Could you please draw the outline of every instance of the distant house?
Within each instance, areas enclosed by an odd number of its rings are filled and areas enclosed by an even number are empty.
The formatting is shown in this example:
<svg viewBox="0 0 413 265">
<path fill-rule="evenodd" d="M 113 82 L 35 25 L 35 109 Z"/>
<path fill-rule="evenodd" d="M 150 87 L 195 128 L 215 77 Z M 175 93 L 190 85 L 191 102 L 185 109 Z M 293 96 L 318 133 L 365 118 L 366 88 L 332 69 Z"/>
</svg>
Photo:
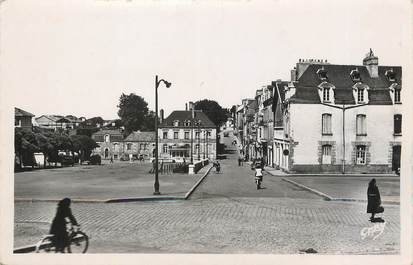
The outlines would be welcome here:
<svg viewBox="0 0 413 265">
<path fill-rule="evenodd" d="M 28 129 L 31 130 L 32 128 L 32 119 L 34 116 L 34 115 L 30 113 L 19 108 L 15 108 L 15 127 L 19 127 L 24 129 Z"/>
<path fill-rule="evenodd" d="M 216 144 L 216 125 L 202 111 L 193 109 L 193 105 L 190 101 L 189 110 L 179 111 L 173 111 L 164 121 L 161 113 L 162 121 L 158 128 L 159 145 L 158 150 L 160 158 L 181 158 L 190 161 L 191 157 L 195 160 L 203 159 L 207 158 L 215 160 L 217 151 Z"/>
<path fill-rule="evenodd" d="M 104 129 L 92 134 L 92 138 L 99 146 L 93 150 L 92 154 L 98 154 L 104 159 L 110 159 L 112 156 L 115 160 L 120 159 L 123 151 L 123 136 L 120 130 L 110 130 Z"/>
<path fill-rule="evenodd" d="M 130 157 L 131 154 L 135 158 L 141 157 L 145 159 L 148 159 L 154 156 L 155 148 L 155 132 L 148 131 L 144 132 L 139 131 L 135 131 L 126 137 L 123 142 L 123 152 L 126 158 Z"/>
<path fill-rule="evenodd" d="M 53 130 L 62 129 L 66 130 L 67 129 L 74 129 L 78 127 L 82 121 L 82 120 L 77 118 L 76 116 L 70 115 L 65 116 L 59 115 L 43 115 L 35 119 L 37 125 L 41 128 Z"/>
</svg>

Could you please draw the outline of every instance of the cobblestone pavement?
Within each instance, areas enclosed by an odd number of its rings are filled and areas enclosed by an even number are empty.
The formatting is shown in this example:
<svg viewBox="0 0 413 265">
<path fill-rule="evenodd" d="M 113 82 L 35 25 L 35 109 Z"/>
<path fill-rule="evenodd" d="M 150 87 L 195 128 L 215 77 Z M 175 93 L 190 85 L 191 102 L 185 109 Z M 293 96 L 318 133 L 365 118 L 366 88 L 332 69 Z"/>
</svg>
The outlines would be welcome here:
<svg viewBox="0 0 413 265">
<path fill-rule="evenodd" d="M 298 253 L 300 249 L 312 248 L 323 254 L 347 253 L 362 254 L 386 253 L 393 254 L 398 253 L 400 231 L 398 206 L 387 207 L 384 217 L 386 222 L 383 233 L 375 241 L 372 235 L 364 239 L 360 234 L 363 228 L 374 226 L 368 220 L 363 203 L 329 202 L 318 200 L 275 198 L 218 198 L 200 200 L 176 202 L 110 204 L 96 203 L 74 203 L 72 209 L 84 231 L 90 235 L 90 253 L 214 253 L 265 253 L 288 254 Z M 35 243 L 43 234 L 47 233 L 55 211 L 55 204 L 44 202 L 30 203 L 18 201 L 15 205 L 15 247 Z"/>
</svg>

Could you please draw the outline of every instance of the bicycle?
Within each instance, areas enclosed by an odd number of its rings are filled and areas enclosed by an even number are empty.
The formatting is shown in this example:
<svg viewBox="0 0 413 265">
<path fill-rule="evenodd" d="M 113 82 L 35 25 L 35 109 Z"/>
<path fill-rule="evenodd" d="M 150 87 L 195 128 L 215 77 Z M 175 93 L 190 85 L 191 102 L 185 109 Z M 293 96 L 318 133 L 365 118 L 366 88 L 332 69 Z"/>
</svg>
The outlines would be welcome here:
<svg viewBox="0 0 413 265">
<path fill-rule="evenodd" d="M 76 226 L 70 225 L 68 229 L 69 234 L 67 246 L 66 246 L 68 253 L 86 253 L 89 243 L 89 237 L 85 233 L 80 230 L 80 226 Z M 36 245 L 36 253 L 42 253 L 42 252 L 46 253 L 55 252 L 55 248 L 53 240 L 55 235 L 49 234 L 42 237 L 40 241 Z"/>
</svg>

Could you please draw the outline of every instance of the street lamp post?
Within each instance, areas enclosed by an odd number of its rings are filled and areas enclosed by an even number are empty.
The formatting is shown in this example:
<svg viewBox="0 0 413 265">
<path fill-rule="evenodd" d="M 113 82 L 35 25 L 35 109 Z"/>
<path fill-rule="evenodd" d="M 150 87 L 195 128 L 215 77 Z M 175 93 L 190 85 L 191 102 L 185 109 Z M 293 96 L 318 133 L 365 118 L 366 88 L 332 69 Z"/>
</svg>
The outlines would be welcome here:
<svg viewBox="0 0 413 265">
<path fill-rule="evenodd" d="M 203 159 L 205 159 L 205 156 L 206 152 L 205 154 L 206 150 L 206 135 L 207 131 L 204 129 L 204 146 L 203 155 Z"/>
<path fill-rule="evenodd" d="M 200 159 L 200 126 L 201 122 L 202 121 L 198 120 L 198 162 Z"/>
<path fill-rule="evenodd" d="M 191 148 L 190 161 L 192 165 L 193 163 L 193 133 L 194 121 L 192 118 L 191 123 Z"/>
<path fill-rule="evenodd" d="M 161 82 L 163 82 L 168 89 L 171 85 L 171 83 L 163 79 L 158 80 L 158 75 L 156 75 L 155 82 L 155 114 L 156 112 L 155 119 L 155 150 L 156 148 L 155 157 L 155 176 L 154 191 L 153 195 L 160 195 L 159 187 L 158 168 L 158 152 L 159 154 L 158 145 L 158 88 Z"/>
</svg>

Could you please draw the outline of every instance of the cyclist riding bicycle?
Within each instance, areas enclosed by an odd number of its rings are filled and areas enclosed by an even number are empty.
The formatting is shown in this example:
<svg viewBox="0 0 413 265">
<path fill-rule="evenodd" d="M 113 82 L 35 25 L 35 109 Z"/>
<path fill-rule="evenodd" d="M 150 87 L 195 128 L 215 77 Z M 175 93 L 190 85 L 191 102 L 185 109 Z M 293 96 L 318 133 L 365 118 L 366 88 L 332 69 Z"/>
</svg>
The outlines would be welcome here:
<svg viewBox="0 0 413 265">
<path fill-rule="evenodd" d="M 50 230 L 50 234 L 54 235 L 53 239 L 53 243 L 55 246 L 55 252 L 59 252 L 64 253 L 64 249 L 68 244 L 69 239 L 68 237 L 67 226 L 66 228 L 67 223 L 66 219 L 69 219 L 70 223 L 74 226 L 79 226 L 74 216 L 73 215 L 70 207 L 71 201 L 69 198 L 63 198 L 58 204 L 57 211 L 52 223 Z"/>
</svg>

